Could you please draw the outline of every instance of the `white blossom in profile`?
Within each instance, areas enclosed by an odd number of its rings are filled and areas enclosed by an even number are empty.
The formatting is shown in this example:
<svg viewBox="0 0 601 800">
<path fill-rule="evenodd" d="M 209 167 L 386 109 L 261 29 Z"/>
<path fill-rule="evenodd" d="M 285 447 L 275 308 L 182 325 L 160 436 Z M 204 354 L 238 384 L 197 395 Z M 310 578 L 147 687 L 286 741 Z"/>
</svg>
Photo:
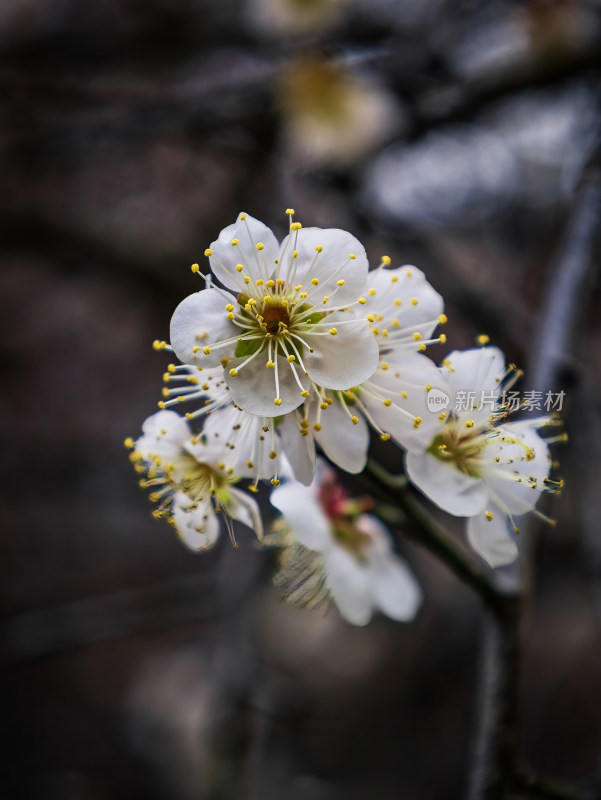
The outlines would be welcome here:
<svg viewBox="0 0 601 800">
<path fill-rule="evenodd" d="M 393 552 L 390 533 L 376 517 L 365 512 L 360 501 L 351 499 L 337 482 L 332 470 L 320 463 L 314 483 L 307 487 L 295 481 L 288 481 L 272 492 L 270 501 L 281 513 L 293 539 L 306 549 L 299 567 L 299 558 L 286 558 L 283 563 L 294 567 L 296 575 L 302 575 L 302 563 L 310 565 L 300 582 L 312 582 L 311 591 L 303 592 L 297 579 L 292 590 L 304 601 L 300 604 L 311 605 L 312 597 L 326 589 L 344 619 L 354 625 L 366 625 L 377 610 L 397 621 L 408 621 L 414 618 L 421 602 L 421 589 L 406 563 Z M 276 585 L 285 586 L 289 581 L 282 575 L 276 577 Z"/>
<path fill-rule="evenodd" d="M 237 221 L 223 230 L 207 251 L 214 277 L 227 289 L 216 288 L 209 280 L 208 287 L 184 299 L 174 312 L 171 323 L 171 346 L 182 363 L 200 367 L 222 366 L 224 379 L 230 389 L 232 401 L 245 411 L 261 416 L 280 416 L 299 406 L 319 387 L 343 390 L 362 382 L 375 371 L 378 361 L 378 348 L 365 318 L 352 311 L 359 305 L 368 275 L 368 263 L 364 248 L 350 233 L 336 229 L 302 228 L 301 223 L 293 222 L 290 208 L 290 233 L 280 246 L 273 234 L 264 224 L 244 213 L 240 214 Z"/>
<path fill-rule="evenodd" d="M 443 363 L 441 373 L 446 380 L 447 410 L 424 413 L 424 422 L 420 429 L 421 443 L 415 439 L 410 442 L 405 457 L 406 472 L 411 482 L 436 505 L 453 515 L 467 518 L 467 538 L 472 548 L 493 568 L 515 561 L 518 555 L 516 536 L 520 531 L 514 517 L 533 511 L 543 517 L 535 508 L 542 492 L 558 493 L 563 482 L 550 480 L 551 458 L 548 445 L 553 439 L 543 438 L 538 431 L 557 423 L 553 417 L 547 416 L 513 422 L 508 421 L 508 407 L 502 396 L 520 375 L 514 366 L 506 367 L 503 353 L 493 346 L 452 352 Z"/>
<path fill-rule="evenodd" d="M 237 520 L 253 530 L 262 539 L 263 527 L 258 507 L 253 498 L 234 486 L 239 480 L 232 467 L 227 465 L 227 451 L 220 445 L 206 444 L 203 436 L 193 436 L 187 421 L 173 411 L 161 410 L 147 419 L 142 426 L 143 434 L 135 442 L 131 439 L 126 440 L 126 446 L 132 449 L 131 459 L 141 478 L 140 485 L 151 490 L 150 499 L 157 506 L 152 515 L 156 518 L 166 518 L 175 529 L 181 541 L 192 550 L 206 550 L 214 545 L 220 533 L 220 518 L 224 520 L 233 544 L 237 547 L 231 520 Z"/>
</svg>

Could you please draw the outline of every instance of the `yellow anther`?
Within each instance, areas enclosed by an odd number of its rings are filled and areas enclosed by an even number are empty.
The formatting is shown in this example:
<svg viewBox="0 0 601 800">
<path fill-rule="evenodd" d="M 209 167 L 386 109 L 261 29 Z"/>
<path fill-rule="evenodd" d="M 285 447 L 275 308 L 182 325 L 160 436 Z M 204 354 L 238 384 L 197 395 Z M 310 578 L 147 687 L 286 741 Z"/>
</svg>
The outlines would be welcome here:
<svg viewBox="0 0 601 800">
<path fill-rule="evenodd" d="M 398 298 L 394 300 L 394 305 L 398 307 L 402 306 L 402 300 L 399 298 Z"/>
<path fill-rule="evenodd" d="M 229 370 L 229 375 L 233 377 L 234 377 L 238 375 L 238 370 L 237 370 L 234 368 L 233 368 Z"/>
<path fill-rule="evenodd" d="M 277 487 L 279 486 L 281 482 L 278 479 L 274 478 L 271 480 L 271 484 L 275 487 Z"/>
<path fill-rule="evenodd" d="M 412 306 L 417 306 L 419 301 L 418 302 L 418 298 L 414 297 L 410 299 L 412 300 L 410 301 Z"/>
<path fill-rule="evenodd" d="M 422 419 L 420 416 L 416 416 L 414 419 L 413 423 L 413 427 L 415 428 L 419 428 L 423 420 Z"/>
<path fill-rule="evenodd" d="M 163 410 L 166 408 L 166 405 L 164 401 L 159 401 L 158 403 L 158 407 Z"/>
<path fill-rule="evenodd" d="M 374 323 L 376 318 L 375 315 L 371 314 L 367 316 L 367 321 L 371 323 Z"/>
<path fill-rule="evenodd" d="M 418 347 L 418 351 L 422 352 L 426 351 L 427 348 L 425 344 L 424 343 L 420 343 Z"/>
<path fill-rule="evenodd" d="M 272 460 L 277 458 L 277 453 L 275 450 L 271 450 L 269 453 L 269 458 L 272 459 Z"/>
<path fill-rule="evenodd" d="M 478 345 L 483 346 L 489 343 L 490 339 L 490 337 L 489 336 L 485 334 L 481 334 L 476 337 L 476 341 Z"/>
<path fill-rule="evenodd" d="M 247 460 L 246 462 L 246 466 L 250 469 L 252 469 L 254 466 L 254 462 L 251 460 Z"/>
<path fill-rule="evenodd" d="M 293 363 L 296 359 L 294 355 L 293 356 L 292 354 L 287 356 L 287 360 L 289 363 Z"/>
<path fill-rule="evenodd" d="M 441 344 L 445 344 L 447 340 L 446 334 L 442 333 L 444 334 L 440 334 L 439 341 Z"/>
<path fill-rule="evenodd" d="M 239 218 L 242 222 L 243 221 L 247 218 L 247 214 L 243 212 L 241 212 L 239 216 Z"/>
<path fill-rule="evenodd" d="M 319 283 L 319 279 L 317 278 L 313 278 L 311 282 L 313 286 L 317 286 Z"/>
<path fill-rule="evenodd" d="M 390 398 L 386 398 L 383 402 L 384 405 L 388 407 L 389 407 L 392 405 L 392 401 Z"/>
<path fill-rule="evenodd" d="M 292 254 L 292 258 L 294 259 L 298 258 L 299 252 L 297 248 L 296 250 L 294 250 Z"/>
<path fill-rule="evenodd" d="M 403 399 L 407 399 L 408 397 L 408 395 L 406 391 L 405 390 L 401 390 L 400 394 Z"/>
<path fill-rule="evenodd" d="M 381 362 L 380 366 L 380 370 L 381 369 L 385 371 L 389 369 L 389 364 L 386 362 Z"/>
<path fill-rule="evenodd" d="M 328 295 L 324 296 L 322 300 L 322 304 L 326 304 L 329 300 L 330 299 Z"/>
<path fill-rule="evenodd" d="M 203 349 L 203 353 L 206 355 L 209 355 L 211 352 L 211 348 L 207 346 L 206 345 Z"/>
<path fill-rule="evenodd" d="M 264 303 L 270 303 L 272 302 L 272 298 L 271 295 L 265 295 L 263 298 Z"/>
<path fill-rule="evenodd" d="M 198 273 L 200 270 L 199 264 L 195 263 L 191 266 L 191 271 L 194 273 Z"/>
<path fill-rule="evenodd" d="M 234 311 L 234 305 L 230 303 L 229 303 L 225 306 L 225 310 L 229 312 Z"/>
<path fill-rule="evenodd" d="M 414 334 L 413 332 L 413 339 L 416 341 L 421 341 L 422 337 L 420 333 L 419 332 L 415 332 Z"/>
<path fill-rule="evenodd" d="M 237 264 L 236 267 L 236 271 L 238 272 L 242 272 L 244 268 L 245 267 L 241 264 Z"/>
<path fill-rule="evenodd" d="M 294 287 L 295 292 L 296 291 L 300 291 L 303 287 L 302 286 L 302 284 L 299 284 Z"/>
<path fill-rule="evenodd" d="M 386 441 L 390 440 L 390 434 L 388 433 L 383 433 L 379 436 L 382 441 Z"/>
<path fill-rule="evenodd" d="M 132 449 L 134 446 L 134 441 L 132 437 L 127 437 L 124 441 L 124 445 L 126 449 Z"/>
<path fill-rule="evenodd" d="M 275 287 L 275 282 L 271 279 L 266 282 L 266 286 L 271 289 Z"/>
<path fill-rule="evenodd" d="M 335 327 L 331 327 L 328 331 L 330 335 L 337 335 L 338 332 L 336 328 Z"/>
<path fill-rule="evenodd" d="M 293 230 L 299 230 L 303 227 L 302 226 L 300 222 L 293 222 L 292 224 L 291 222 L 290 229 Z"/>
<path fill-rule="evenodd" d="M 239 244 L 239 240 L 235 238 L 233 240 L 232 238 L 231 245 L 233 246 L 237 246 Z"/>
<path fill-rule="evenodd" d="M 229 321 L 233 321 L 235 319 L 235 315 L 231 312 L 227 314 L 226 317 Z"/>
<path fill-rule="evenodd" d="M 170 395 L 170 390 L 165 387 L 163 387 L 161 392 L 163 397 L 169 397 Z"/>
<path fill-rule="evenodd" d="M 303 419 L 300 424 L 301 427 L 304 428 L 308 428 L 310 424 L 308 420 L 307 419 Z"/>
<path fill-rule="evenodd" d="M 306 390 L 304 390 L 301 392 L 301 396 L 304 398 L 308 397 L 310 393 Z"/>
<path fill-rule="evenodd" d="M 169 372 L 165 372 L 163 375 L 163 381 L 167 382 L 171 380 L 171 375 Z"/>
<path fill-rule="evenodd" d="M 201 349 L 199 345 L 196 345 L 192 347 L 192 352 L 195 353 L 196 353 Z"/>
<path fill-rule="evenodd" d="M 349 259 L 354 260 L 356 259 L 356 255 L 352 253 L 349 253 Z"/>
<path fill-rule="evenodd" d="M 357 302 L 360 304 L 366 304 L 367 301 L 366 300 L 364 297 L 359 297 Z"/>
<path fill-rule="evenodd" d="M 324 401 L 320 404 L 320 408 L 323 410 L 326 410 L 328 407 L 328 403 L 325 401 Z"/>
<path fill-rule="evenodd" d="M 359 419 L 357 416 L 353 415 L 351 418 L 352 423 L 356 425 L 359 423 Z"/>
<path fill-rule="evenodd" d="M 406 277 L 410 278 L 414 275 L 413 274 L 412 270 L 408 269 L 405 274 L 406 276 Z"/>
<path fill-rule="evenodd" d="M 207 248 L 206 250 L 205 248 L 204 255 L 207 257 L 209 257 L 213 255 L 213 251 L 211 248 Z"/>
<path fill-rule="evenodd" d="M 391 262 L 391 258 L 389 256 L 385 255 L 383 255 L 381 261 L 382 259 L 382 263 L 388 266 Z"/>
<path fill-rule="evenodd" d="M 294 215 L 295 213 L 294 209 L 290 208 L 287 208 L 285 213 L 288 215 Z"/>
<path fill-rule="evenodd" d="M 277 279 L 276 280 L 276 285 L 281 287 L 284 286 L 284 280 L 280 278 L 279 278 Z M 277 260 L 276 258 L 276 262 L 277 264 Z"/>
<path fill-rule="evenodd" d="M 260 251 L 264 250 L 265 245 L 261 242 L 259 242 L 256 244 L 256 248 L 259 252 Z"/>
<path fill-rule="evenodd" d="M 263 279 L 257 279 L 255 283 L 256 283 L 257 286 L 263 286 L 264 284 L 264 283 Z"/>
<path fill-rule="evenodd" d="M 446 419 L 447 415 L 446 412 L 443 411 L 438 415 L 438 419 L 442 422 Z"/>
<path fill-rule="evenodd" d="M 485 514 L 487 521 L 492 521 L 494 517 L 492 512 L 486 511 Z"/>
<path fill-rule="evenodd" d="M 473 428 L 474 426 L 474 420 L 468 420 L 467 422 L 466 420 L 465 426 L 468 428 Z"/>
<path fill-rule="evenodd" d="M 175 373 L 176 371 L 176 366 L 173 364 L 169 364 L 167 368 L 170 373 Z"/>
<path fill-rule="evenodd" d="M 268 360 L 266 364 L 267 368 L 268 368 L 272 369 L 275 368 L 275 362 L 271 360 Z"/>
<path fill-rule="evenodd" d="M 372 288 L 368 290 L 368 294 L 371 296 L 375 296 L 377 292 L 376 291 L 376 290 Z"/>
<path fill-rule="evenodd" d="M 400 280 L 399 279 L 398 275 L 393 275 L 391 278 L 391 283 L 396 283 Z"/>
<path fill-rule="evenodd" d="M 308 293 L 306 292 L 301 292 L 299 295 L 299 296 L 301 299 L 305 299 L 308 297 Z"/>
<path fill-rule="evenodd" d="M 445 314 L 441 314 L 438 319 L 439 323 L 442 324 L 446 324 L 448 320 L 447 316 Z"/>
</svg>

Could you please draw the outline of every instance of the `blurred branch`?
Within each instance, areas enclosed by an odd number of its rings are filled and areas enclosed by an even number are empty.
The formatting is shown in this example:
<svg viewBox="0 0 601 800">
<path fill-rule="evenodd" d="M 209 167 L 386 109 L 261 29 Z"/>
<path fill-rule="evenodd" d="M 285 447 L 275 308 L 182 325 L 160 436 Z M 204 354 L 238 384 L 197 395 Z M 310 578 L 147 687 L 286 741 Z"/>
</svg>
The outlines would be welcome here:
<svg viewBox="0 0 601 800">
<path fill-rule="evenodd" d="M 484 636 L 480 706 L 469 794 L 470 800 L 506 798 L 511 788 L 517 754 L 520 710 L 519 680 L 522 662 L 520 628 L 521 620 L 533 587 L 534 573 L 532 562 L 533 536 L 526 536 L 521 558 L 527 569 L 527 575 L 522 587 L 522 601 L 515 616 L 506 616 L 501 627 L 495 619 L 488 619 Z M 561 253 L 552 271 L 549 294 L 544 310 L 540 335 L 530 359 L 530 366 L 533 376 L 531 386 L 541 390 L 550 389 L 556 385 L 573 338 L 579 315 L 577 311 L 589 275 L 590 255 L 597 227 L 601 202 L 601 186 L 598 167 L 593 167 L 581 184 L 567 228 Z M 546 781 L 547 790 L 551 783 Z"/>
<path fill-rule="evenodd" d="M 576 329 L 582 320 L 582 301 L 592 274 L 593 261 L 591 255 L 601 216 L 601 166 L 593 164 L 584 177 L 577 194 L 572 212 L 565 232 L 563 245 L 552 269 L 548 284 L 549 289 L 543 311 L 539 335 L 530 357 L 531 388 L 542 391 L 556 388 L 561 371 L 571 351 Z"/>
</svg>

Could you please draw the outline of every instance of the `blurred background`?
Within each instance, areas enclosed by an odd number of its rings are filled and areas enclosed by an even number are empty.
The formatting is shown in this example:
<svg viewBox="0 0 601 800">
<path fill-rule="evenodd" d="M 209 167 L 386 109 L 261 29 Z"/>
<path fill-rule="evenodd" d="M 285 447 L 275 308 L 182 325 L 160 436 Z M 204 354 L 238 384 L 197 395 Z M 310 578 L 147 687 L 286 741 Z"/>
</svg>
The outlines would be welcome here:
<svg viewBox="0 0 601 800">
<path fill-rule="evenodd" d="M 166 338 L 174 305 L 199 286 L 188 268 L 242 209 L 285 235 L 290 205 L 304 225 L 347 228 L 364 243 L 373 266 L 387 252 L 395 265 L 417 264 L 446 299 L 448 347 L 430 350 L 435 359 L 485 333 L 517 363 L 565 390 L 564 417 L 571 441 L 560 453 L 566 492 L 546 508 L 560 523 L 546 532 L 534 557 L 539 578 L 524 633 L 523 753 L 536 768 L 601 794 L 601 316 L 597 226 L 599 174 L 601 4 L 592 0 L 140 0 L 3 0 L 0 4 L 0 194 L 3 505 L 0 566 L 3 728 L 2 797 L 54 800 L 364 799 L 450 800 L 462 796 L 472 744 L 482 613 L 479 601 L 431 556 L 401 535 L 397 544 L 424 586 L 426 601 L 415 623 L 404 625 L 379 617 L 363 629 L 281 604 L 269 583 L 271 557 L 242 532 L 237 552 L 224 536 L 213 552 L 197 556 L 183 549 L 168 526 L 155 521 L 121 444 L 156 408 L 167 358 L 151 349 L 153 338 Z M 564 343 L 543 363 L 551 297 L 575 261 L 581 272 Z M 403 467 L 399 450 L 381 444 L 373 454 L 394 471 Z M 363 494 L 367 487 L 356 479 L 348 487 Z"/>
</svg>

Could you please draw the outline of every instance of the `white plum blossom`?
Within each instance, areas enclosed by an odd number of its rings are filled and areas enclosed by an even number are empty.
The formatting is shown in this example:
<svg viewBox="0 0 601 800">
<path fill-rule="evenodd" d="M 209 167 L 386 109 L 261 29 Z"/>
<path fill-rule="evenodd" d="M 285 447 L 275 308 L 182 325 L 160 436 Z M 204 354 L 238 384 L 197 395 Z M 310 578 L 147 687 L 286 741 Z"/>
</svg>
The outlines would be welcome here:
<svg viewBox="0 0 601 800">
<path fill-rule="evenodd" d="M 424 413 L 424 423 L 420 427 L 421 443 L 412 440 L 405 456 L 406 471 L 410 481 L 438 506 L 454 516 L 467 517 L 467 538 L 472 548 L 493 568 L 513 562 L 518 554 L 516 539 L 519 529 L 513 517 L 533 511 L 543 491 L 556 492 L 562 484 L 549 478 L 551 463 L 548 442 L 539 435 L 538 430 L 555 423 L 554 419 L 547 416 L 513 422 L 507 421 L 508 411 L 501 396 L 520 375 L 513 366 L 506 368 L 503 353 L 493 346 L 463 351 L 454 351 L 443 363 L 441 372 L 446 382 L 445 392 L 449 399 L 446 411 Z"/>
<path fill-rule="evenodd" d="M 222 447 L 205 444 L 204 437 L 192 435 L 187 421 L 172 411 L 162 410 L 148 418 L 142 426 L 143 434 L 135 442 L 131 439 L 126 440 L 126 446 L 132 448 L 131 458 L 138 472 L 142 475 L 141 487 L 151 489 L 150 500 L 158 505 L 153 514 L 156 518 L 166 518 L 175 529 L 181 541 L 189 548 L 198 551 L 214 546 L 220 531 L 219 516 L 223 519 L 236 547 L 231 520 L 236 520 L 251 528 L 261 539 L 264 532 L 258 507 L 253 499 L 234 485 L 238 480 L 231 466 L 227 466 L 225 460 L 227 453 Z"/>
<path fill-rule="evenodd" d="M 293 222 L 290 208 L 290 233 L 280 245 L 273 234 L 264 224 L 244 213 L 240 214 L 236 222 L 225 229 L 207 251 L 213 275 L 226 289 L 218 288 L 209 280 L 206 288 L 184 299 L 175 310 L 171 323 L 171 345 L 178 358 L 186 364 L 201 367 L 222 366 L 224 378 L 230 389 L 232 401 L 248 413 L 273 417 L 292 411 L 320 387 L 336 390 L 345 390 L 366 380 L 378 366 L 378 347 L 365 318 L 353 312 L 353 307 L 360 304 L 368 273 L 368 264 L 364 248 L 351 234 L 337 229 L 302 228 L 301 223 Z"/>
<path fill-rule="evenodd" d="M 321 554 L 325 576 L 325 584 L 342 617 L 353 625 L 366 625 L 377 610 L 397 621 L 408 621 L 414 618 L 421 602 L 422 593 L 417 581 L 404 561 L 393 552 L 390 533 L 374 515 L 364 513 L 360 502 L 351 499 L 336 481 L 333 471 L 319 464 L 314 483 L 308 487 L 294 481 L 288 481 L 271 493 L 271 502 L 281 513 L 294 538 L 310 551 Z"/>
</svg>

